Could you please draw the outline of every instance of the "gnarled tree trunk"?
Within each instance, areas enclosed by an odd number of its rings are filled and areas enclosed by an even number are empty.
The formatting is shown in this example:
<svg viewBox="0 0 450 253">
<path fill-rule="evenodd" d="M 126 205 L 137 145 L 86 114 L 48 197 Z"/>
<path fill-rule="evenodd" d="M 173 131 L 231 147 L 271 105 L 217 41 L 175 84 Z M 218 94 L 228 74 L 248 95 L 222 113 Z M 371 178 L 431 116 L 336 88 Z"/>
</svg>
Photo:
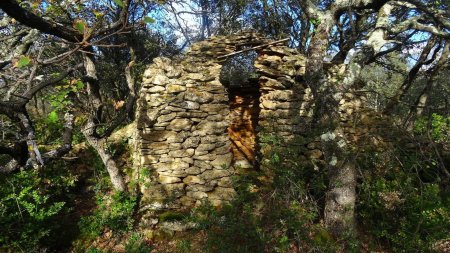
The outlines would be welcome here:
<svg viewBox="0 0 450 253">
<path fill-rule="evenodd" d="M 83 133 L 88 142 L 97 152 L 101 158 L 109 174 L 114 189 L 118 191 L 126 191 L 126 185 L 120 171 L 108 150 L 106 144 L 106 139 L 99 137 L 96 130 L 102 116 L 102 108 L 103 106 L 100 94 L 100 89 L 98 81 L 94 58 L 91 54 L 83 53 L 84 65 L 86 72 L 87 88 L 89 94 L 91 110 L 92 110 L 86 123 L 83 128 Z"/>
</svg>

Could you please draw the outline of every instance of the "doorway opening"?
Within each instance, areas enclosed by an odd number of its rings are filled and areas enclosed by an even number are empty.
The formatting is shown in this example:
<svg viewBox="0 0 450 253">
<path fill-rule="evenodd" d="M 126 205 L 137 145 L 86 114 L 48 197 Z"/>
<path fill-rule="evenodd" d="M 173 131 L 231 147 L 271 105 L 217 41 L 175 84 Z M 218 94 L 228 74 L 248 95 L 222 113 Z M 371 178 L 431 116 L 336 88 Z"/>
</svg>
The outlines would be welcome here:
<svg viewBox="0 0 450 253">
<path fill-rule="evenodd" d="M 228 134 L 232 144 L 232 150 L 235 164 L 242 167 L 244 169 L 257 167 L 257 129 L 260 110 L 259 102 L 261 94 L 259 84 L 259 77 L 254 66 L 257 54 L 254 50 L 231 57 L 227 60 L 222 67 L 220 78 L 221 83 L 227 88 L 229 98 L 230 114 L 230 124 L 228 128 Z"/>
</svg>

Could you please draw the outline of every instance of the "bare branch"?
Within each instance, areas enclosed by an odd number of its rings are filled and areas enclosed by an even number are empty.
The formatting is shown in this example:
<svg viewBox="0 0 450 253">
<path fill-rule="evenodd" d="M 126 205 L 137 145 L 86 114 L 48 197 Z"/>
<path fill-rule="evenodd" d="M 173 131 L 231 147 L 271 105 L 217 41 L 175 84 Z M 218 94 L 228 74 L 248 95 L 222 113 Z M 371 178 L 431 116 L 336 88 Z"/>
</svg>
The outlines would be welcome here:
<svg viewBox="0 0 450 253">
<path fill-rule="evenodd" d="M 254 47 L 248 48 L 238 51 L 226 55 L 220 56 L 218 58 L 219 60 L 225 58 L 239 54 L 249 51 L 251 51 L 257 49 L 263 48 L 272 45 L 277 44 L 288 41 L 291 38 L 287 38 L 283 39 L 275 41 L 261 45 L 256 46 Z"/>
<path fill-rule="evenodd" d="M 57 23 L 50 22 L 23 8 L 14 0 L 2 0 L 0 3 L 0 8 L 10 16 L 17 20 L 21 23 L 27 26 L 38 30 L 44 33 L 56 36 L 64 39 L 68 41 L 75 42 L 82 41 L 83 35 L 78 32 L 78 31 L 71 27 L 63 26 Z"/>
<path fill-rule="evenodd" d="M 428 32 L 432 34 L 443 38 L 450 39 L 450 33 L 443 29 L 438 29 L 436 26 L 423 24 L 419 22 L 421 20 L 425 18 L 421 16 L 416 16 L 418 17 L 411 18 L 400 23 L 394 26 L 389 28 L 389 31 L 396 34 L 412 29 L 420 30 L 421 31 Z"/>
<path fill-rule="evenodd" d="M 436 37 L 432 37 L 428 42 L 424 49 L 422 51 L 420 56 L 418 60 L 413 67 L 412 67 L 403 83 L 392 100 L 388 103 L 384 111 L 384 113 L 388 114 L 392 113 L 393 110 L 398 103 L 400 101 L 401 101 L 404 96 L 411 86 L 419 71 L 424 64 L 425 64 L 432 49 L 436 44 L 437 43 L 437 39 Z"/>
<path fill-rule="evenodd" d="M 39 91 L 49 86 L 57 83 L 61 81 L 73 72 L 78 69 L 82 67 L 84 65 L 81 63 L 69 69 L 68 69 L 64 72 L 59 74 L 58 76 L 44 81 L 33 87 L 22 95 L 24 97 L 29 99 L 29 100 Z"/>
</svg>

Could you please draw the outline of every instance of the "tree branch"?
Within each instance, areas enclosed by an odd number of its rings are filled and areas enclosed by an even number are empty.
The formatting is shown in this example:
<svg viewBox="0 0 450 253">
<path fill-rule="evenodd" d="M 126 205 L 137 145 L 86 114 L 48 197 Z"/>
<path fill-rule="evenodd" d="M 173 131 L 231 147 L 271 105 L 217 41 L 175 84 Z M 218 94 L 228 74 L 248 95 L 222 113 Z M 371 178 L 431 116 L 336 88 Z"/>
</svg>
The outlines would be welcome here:
<svg viewBox="0 0 450 253">
<path fill-rule="evenodd" d="M 58 76 L 44 81 L 35 86 L 34 86 L 23 94 L 22 97 L 26 98 L 29 100 L 39 91 L 53 84 L 57 83 L 61 81 L 73 72 L 78 69 L 82 67 L 84 67 L 83 66 L 82 62 L 74 67 L 68 69 L 64 72 L 59 74 Z"/>
<path fill-rule="evenodd" d="M 405 31 L 410 29 L 414 29 L 422 31 L 431 33 L 432 34 L 443 38 L 450 39 L 450 33 L 444 30 L 439 30 L 436 26 L 419 23 L 419 19 L 420 20 L 424 18 L 421 16 L 416 16 L 418 17 L 411 18 L 402 22 L 398 24 L 393 27 L 389 28 L 390 32 L 397 33 L 397 34 Z"/>
<path fill-rule="evenodd" d="M 9 15 L 21 23 L 27 26 L 38 30 L 44 33 L 56 36 L 71 42 L 79 42 L 83 40 L 83 35 L 76 30 L 70 27 L 63 26 L 56 23 L 50 22 L 23 8 L 14 0 L 0 0 L 0 8 Z"/>
</svg>

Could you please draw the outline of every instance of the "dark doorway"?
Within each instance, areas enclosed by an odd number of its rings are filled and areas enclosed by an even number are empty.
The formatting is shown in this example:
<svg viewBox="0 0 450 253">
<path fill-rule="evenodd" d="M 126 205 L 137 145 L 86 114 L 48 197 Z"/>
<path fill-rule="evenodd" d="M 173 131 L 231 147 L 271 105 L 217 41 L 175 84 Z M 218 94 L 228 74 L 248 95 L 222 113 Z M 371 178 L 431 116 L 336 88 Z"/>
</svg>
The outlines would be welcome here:
<svg viewBox="0 0 450 253">
<path fill-rule="evenodd" d="M 260 96 L 259 77 L 254 66 L 257 55 L 255 51 L 249 51 L 229 58 L 224 64 L 221 71 L 220 79 L 223 85 L 227 87 L 229 97 L 230 109 L 230 125 L 228 128 L 228 132 L 232 145 L 232 150 L 235 163 L 252 165 L 253 168 L 256 167 L 257 133 L 257 128 L 260 110 L 259 103 Z"/>
</svg>

